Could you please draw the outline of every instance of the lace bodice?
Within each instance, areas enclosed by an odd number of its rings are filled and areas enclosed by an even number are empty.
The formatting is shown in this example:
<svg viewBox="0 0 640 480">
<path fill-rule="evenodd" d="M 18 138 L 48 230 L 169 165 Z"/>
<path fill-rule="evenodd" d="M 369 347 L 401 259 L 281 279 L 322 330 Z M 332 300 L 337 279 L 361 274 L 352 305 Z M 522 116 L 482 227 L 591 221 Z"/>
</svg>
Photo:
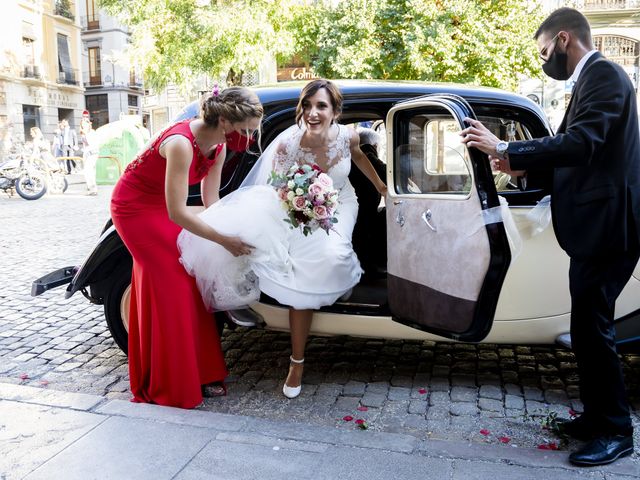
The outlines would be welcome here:
<svg viewBox="0 0 640 480">
<path fill-rule="evenodd" d="M 283 140 L 277 148 L 274 158 L 274 168 L 277 173 L 286 173 L 293 164 L 318 164 L 332 179 L 335 187 L 339 189 L 343 187 L 347 181 L 351 166 L 351 160 L 349 144 L 350 138 L 348 127 L 338 124 L 339 131 L 335 140 L 326 146 L 318 148 L 307 148 L 300 145 L 304 131 L 300 129 L 295 131 L 289 138 Z"/>
</svg>

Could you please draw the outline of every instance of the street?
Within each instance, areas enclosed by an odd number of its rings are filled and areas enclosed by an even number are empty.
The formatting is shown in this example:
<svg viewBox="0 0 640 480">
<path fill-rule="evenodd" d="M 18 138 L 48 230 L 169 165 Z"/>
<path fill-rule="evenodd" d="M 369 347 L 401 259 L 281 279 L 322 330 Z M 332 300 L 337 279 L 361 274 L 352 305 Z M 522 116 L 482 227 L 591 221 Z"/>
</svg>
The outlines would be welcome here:
<svg viewBox="0 0 640 480">
<path fill-rule="evenodd" d="M 470 441 L 505 448 L 574 448 L 574 443 L 565 444 L 541 426 L 541 421 L 570 416 L 570 410 L 580 411 L 575 363 L 571 353 L 556 346 L 477 345 L 410 341 L 388 341 L 343 337 L 313 337 L 308 346 L 302 395 L 294 400 L 287 400 L 280 390 L 288 368 L 289 334 L 240 328 L 234 331 L 226 330 L 222 340 L 230 372 L 228 397 L 207 398 L 201 410 L 352 431 L 365 426 L 369 431 L 411 435 L 420 440 Z M 126 357 L 112 341 L 103 316 L 102 306 L 90 304 L 80 293 L 65 301 L 63 286 L 35 298 L 30 297 L 31 281 L 55 269 L 81 263 L 90 252 L 108 216 L 111 187 L 101 186 L 97 197 L 84 196 L 80 185 L 74 185 L 66 195 L 47 195 L 40 200 L 28 202 L 18 197 L 0 197 L 0 225 L 3 239 L 0 248 L 0 383 L 12 383 L 39 388 L 103 396 L 109 399 L 130 399 Z M 635 410 L 634 423 L 638 422 L 637 412 L 640 407 L 640 355 L 625 353 L 623 359 L 628 389 Z M 360 427 L 354 423 L 358 418 L 367 422 Z"/>
</svg>

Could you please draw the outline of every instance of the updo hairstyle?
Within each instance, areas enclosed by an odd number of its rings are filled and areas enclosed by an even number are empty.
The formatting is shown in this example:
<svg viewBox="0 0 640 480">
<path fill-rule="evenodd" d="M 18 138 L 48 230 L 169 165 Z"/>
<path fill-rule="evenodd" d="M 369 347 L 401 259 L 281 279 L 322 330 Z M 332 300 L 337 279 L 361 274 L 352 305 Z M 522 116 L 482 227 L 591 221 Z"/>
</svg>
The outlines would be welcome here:
<svg viewBox="0 0 640 480">
<path fill-rule="evenodd" d="M 296 123 L 300 126 L 304 113 L 304 103 L 318 91 L 322 88 L 326 89 L 328 94 L 334 111 L 337 115 L 341 115 L 343 98 L 339 88 L 331 81 L 324 79 L 318 79 L 307 83 L 301 92 L 298 104 L 296 108 Z"/>
<path fill-rule="evenodd" d="M 220 117 L 223 117 L 232 123 L 242 122 L 249 118 L 261 118 L 263 115 L 263 108 L 257 95 L 252 91 L 244 87 L 230 87 L 218 92 L 217 94 L 217 90 L 206 95 L 201 102 L 200 111 L 200 116 L 208 127 L 217 127 Z"/>
</svg>

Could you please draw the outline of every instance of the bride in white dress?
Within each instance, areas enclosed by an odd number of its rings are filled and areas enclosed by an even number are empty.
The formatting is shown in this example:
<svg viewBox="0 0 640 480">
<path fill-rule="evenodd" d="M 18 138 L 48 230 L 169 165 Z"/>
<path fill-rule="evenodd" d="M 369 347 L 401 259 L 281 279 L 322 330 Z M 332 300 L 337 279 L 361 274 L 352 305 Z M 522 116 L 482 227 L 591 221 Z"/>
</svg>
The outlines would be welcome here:
<svg viewBox="0 0 640 480">
<path fill-rule="evenodd" d="M 308 83 L 302 91 L 296 111 L 296 125 L 281 134 L 262 156 L 239 190 L 225 197 L 201 214 L 201 218 L 222 233 L 237 236 L 253 247 L 252 254 L 236 258 L 217 244 L 183 231 L 178 239 L 182 265 L 195 277 L 206 305 L 213 311 L 240 308 L 258 300 L 260 290 L 290 308 L 289 318 L 292 347 L 290 371 L 283 387 L 284 395 L 292 399 L 300 394 L 305 347 L 311 325 L 313 309 L 332 304 L 358 283 L 363 272 L 350 242 L 358 211 L 357 197 L 348 179 L 352 159 L 382 195 L 386 195 L 386 186 L 359 147 L 359 137 L 355 130 L 336 123 L 342 107 L 342 94 L 331 81 L 320 79 Z M 332 178 L 334 186 L 339 192 L 335 215 L 338 221 L 328 233 L 319 228 L 307 236 L 284 221 L 286 216 L 274 187 L 266 185 L 269 171 L 286 172 L 294 165 L 315 164 Z"/>
</svg>

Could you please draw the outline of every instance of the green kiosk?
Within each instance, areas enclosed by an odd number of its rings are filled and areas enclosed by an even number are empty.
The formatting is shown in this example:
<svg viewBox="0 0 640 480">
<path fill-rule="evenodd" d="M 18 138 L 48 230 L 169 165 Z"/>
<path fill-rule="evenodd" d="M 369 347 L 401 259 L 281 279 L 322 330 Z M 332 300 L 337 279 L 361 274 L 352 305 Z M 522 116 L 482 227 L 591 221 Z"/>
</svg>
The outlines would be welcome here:
<svg viewBox="0 0 640 480">
<path fill-rule="evenodd" d="M 126 167 L 134 158 L 139 151 L 147 144 L 150 138 L 150 132 L 140 124 L 140 118 L 136 116 L 130 116 L 104 125 L 96 130 L 96 134 L 99 144 L 99 156 L 96 166 L 96 180 L 99 185 L 111 185 L 115 184 Z"/>
</svg>

